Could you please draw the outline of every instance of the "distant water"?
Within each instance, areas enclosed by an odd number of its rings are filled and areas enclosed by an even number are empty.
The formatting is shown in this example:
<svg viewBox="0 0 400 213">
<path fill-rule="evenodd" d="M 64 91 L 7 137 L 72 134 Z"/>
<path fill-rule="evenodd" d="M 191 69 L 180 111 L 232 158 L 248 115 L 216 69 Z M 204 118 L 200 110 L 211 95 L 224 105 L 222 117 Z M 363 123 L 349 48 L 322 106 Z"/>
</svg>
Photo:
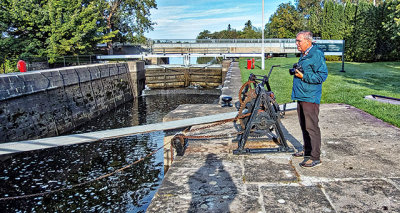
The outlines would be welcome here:
<svg viewBox="0 0 400 213">
<path fill-rule="evenodd" d="M 111 172 L 135 161 L 163 145 L 164 132 L 154 132 L 143 134 L 97 142 L 22 153 L 13 155 L 7 158 L 3 158 L 0 167 L 0 198 L 38 193 L 62 188 L 87 181 Z M 7 201 L 0 201 L 0 212 L 145 212 L 164 176 L 163 165 L 163 151 L 161 151 L 142 162 L 137 164 L 121 173 L 82 186 L 45 196 Z M 200 104 L 217 102 L 219 96 L 211 95 L 198 95 L 172 94 L 141 97 L 137 100 L 123 105 L 99 118 L 92 120 L 72 133 L 79 133 L 161 122 L 164 116 L 181 104 Z"/>
</svg>

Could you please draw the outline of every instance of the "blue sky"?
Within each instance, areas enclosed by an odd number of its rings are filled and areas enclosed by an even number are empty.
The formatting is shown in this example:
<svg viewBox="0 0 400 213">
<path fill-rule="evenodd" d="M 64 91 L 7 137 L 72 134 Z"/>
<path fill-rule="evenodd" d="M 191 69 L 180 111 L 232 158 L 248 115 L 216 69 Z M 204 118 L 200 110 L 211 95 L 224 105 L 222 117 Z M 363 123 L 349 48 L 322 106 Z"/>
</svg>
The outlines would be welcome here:
<svg viewBox="0 0 400 213">
<path fill-rule="evenodd" d="M 154 26 L 154 30 L 144 35 L 152 39 L 195 39 L 198 34 L 204 30 L 208 30 L 212 32 L 219 31 L 227 29 L 228 24 L 231 24 L 231 28 L 238 30 L 242 30 L 247 20 L 251 20 L 254 27 L 261 27 L 262 23 L 262 0 L 252 0 L 248 1 L 242 0 L 198 0 L 194 1 L 190 0 L 156 0 L 158 6 L 158 10 L 151 10 L 151 21 L 158 23 Z M 264 16 L 264 25 L 268 21 L 270 17 L 276 10 L 279 4 L 291 2 L 293 5 L 295 0 L 264 0 L 265 7 Z"/>
</svg>

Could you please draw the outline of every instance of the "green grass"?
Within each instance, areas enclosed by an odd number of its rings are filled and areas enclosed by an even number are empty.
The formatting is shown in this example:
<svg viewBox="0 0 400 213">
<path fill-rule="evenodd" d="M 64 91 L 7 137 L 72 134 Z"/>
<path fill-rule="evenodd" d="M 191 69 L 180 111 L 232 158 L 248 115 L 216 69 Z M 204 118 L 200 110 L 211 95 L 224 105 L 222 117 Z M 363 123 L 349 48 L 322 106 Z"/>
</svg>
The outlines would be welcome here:
<svg viewBox="0 0 400 213">
<path fill-rule="evenodd" d="M 341 69 L 341 62 L 327 62 L 329 74 L 327 79 L 323 86 L 321 103 L 342 103 L 351 105 L 364 111 L 384 121 L 394 125 L 400 128 L 400 105 L 387 104 L 364 99 L 365 96 L 372 94 L 400 98 L 400 62 L 388 62 L 360 63 L 346 62 L 344 67 L 346 72 L 339 72 Z M 289 75 L 288 70 L 292 65 L 298 61 L 298 58 L 273 58 L 266 60 L 264 72 L 261 69 L 261 60 L 256 61 L 255 69 L 251 70 L 246 70 L 246 58 L 241 58 L 239 64 L 242 75 L 242 81 L 246 82 L 250 73 L 267 75 L 272 65 L 281 65 L 281 67 L 275 68 L 272 72 L 270 79 L 270 85 L 277 98 L 277 103 L 284 103 L 291 102 L 292 76 Z"/>
</svg>

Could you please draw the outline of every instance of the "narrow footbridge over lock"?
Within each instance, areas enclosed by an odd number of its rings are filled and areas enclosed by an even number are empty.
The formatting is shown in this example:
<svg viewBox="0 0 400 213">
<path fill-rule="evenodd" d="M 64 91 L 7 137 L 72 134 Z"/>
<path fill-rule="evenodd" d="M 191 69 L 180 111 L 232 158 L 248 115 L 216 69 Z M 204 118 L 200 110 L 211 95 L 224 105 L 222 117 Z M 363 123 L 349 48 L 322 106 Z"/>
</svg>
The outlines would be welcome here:
<svg viewBox="0 0 400 213">
<path fill-rule="evenodd" d="M 160 39 L 156 40 L 153 40 L 152 48 L 152 52 L 158 54 L 163 54 L 180 53 L 184 54 L 199 53 L 207 54 L 214 53 L 233 53 L 231 54 L 240 53 L 261 53 L 262 39 Z M 297 48 L 295 44 L 295 39 L 264 39 L 264 52 L 268 53 L 283 54 L 294 53 L 298 53 Z"/>
<path fill-rule="evenodd" d="M 264 41 L 261 39 L 153 39 L 146 45 L 150 52 L 146 55 L 179 54 L 253 54 L 255 53 L 260 54 L 262 51 L 262 43 L 264 43 L 264 52 L 267 54 L 291 54 L 300 53 L 297 49 L 295 42 L 295 39 L 264 39 Z M 325 51 L 326 55 L 341 55 L 344 44 L 344 40 L 313 40 L 317 44 Z M 135 46 L 134 44 L 126 43 L 114 43 L 115 47 L 119 50 L 120 55 L 134 55 L 135 53 L 129 51 L 129 47 Z"/>
<path fill-rule="evenodd" d="M 221 57 L 225 58 L 238 57 L 262 57 L 262 52 L 268 55 L 277 54 L 281 55 L 294 54 L 300 54 L 295 43 L 295 39 L 264 39 L 264 41 L 261 39 L 152 39 L 147 45 L 149 52 L 140 54 L 134 53 L 129 50 L 135 44 L 123 43 L 115 43 L 114 45 L 117 47 L 119 55 L 111 55 L 97 56 L 98 60 L 117 59 L 155 59 L 175 57 L 184 57 L 184 65 L 188 65 L 191 57 Z M 326 55 L 332 55 L 343 56 L 344 52 L 344 40 L 315 40 L 314 42 L 323 49 Z M 262 46 L 264 46 L 264 51 L 262 51 Z"/>
</svg>

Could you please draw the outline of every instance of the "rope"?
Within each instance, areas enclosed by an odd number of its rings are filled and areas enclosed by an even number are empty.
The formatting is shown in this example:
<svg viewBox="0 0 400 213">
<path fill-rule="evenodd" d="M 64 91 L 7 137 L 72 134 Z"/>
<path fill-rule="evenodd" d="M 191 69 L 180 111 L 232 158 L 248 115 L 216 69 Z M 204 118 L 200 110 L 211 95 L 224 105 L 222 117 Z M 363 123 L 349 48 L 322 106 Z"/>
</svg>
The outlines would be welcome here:
<svg viewBox="0 0 400 213">
<path fill-rule="evenodd" d="M 137 160 L 132 163 L 125 166 L 110 173 L 101 176 L 91 180 L 81 183 L 69 186 L 54 190 L 44 192 L 18 196 L 0 198 L 0 201 L 4 201 L 20 199 L 35 197 L 42 196 L 47 196 L 47 195 L 62 191 L 71 189 L 91 183 L 105 178 L 113 175 L 131 167 L 136 164 L 143 161 L 147 158 L 153 155 L 170 143 L 170 141 L 162 146 L 156 149 L 142 158 Z"/>
</svg>

